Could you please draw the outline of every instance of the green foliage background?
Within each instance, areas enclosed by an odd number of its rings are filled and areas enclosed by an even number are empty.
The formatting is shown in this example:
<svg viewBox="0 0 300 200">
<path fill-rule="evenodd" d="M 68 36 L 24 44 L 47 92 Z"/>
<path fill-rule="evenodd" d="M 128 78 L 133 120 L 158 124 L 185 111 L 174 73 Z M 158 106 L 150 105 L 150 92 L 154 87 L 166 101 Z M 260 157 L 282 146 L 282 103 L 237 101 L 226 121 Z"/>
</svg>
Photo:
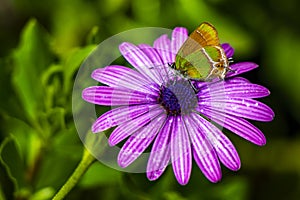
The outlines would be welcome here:
<svg viewBox="0 0 300 200">
<path fill-rule="evenodd" d="M 268 141 L 266 146 L 258 147 L 229 133 L 227 134 L 233 141 L 241 156 L 242 168 L 237 173 L 223 169 L 223 179 L 220 183 L 212 184 L 205 179 L 199 170 L 195 165 L 189 185 L 181 186 L 176 182 L 170 166 L 160 179 L 154 182 L 149 182 L 144 174 L 129 174 L 120 172 L 103 165 L 99 161 L 93 165 L 66 199 L 163 199 L 167 200 L 200 199 L 299 199 L 300 195 L 300 116 L 300 61 L 299 57 L 300 47 L 300 17 L 296 0 L 275 1 L 201 0 L 87 0 L 55 0 L 49 1 L 27 0 L 1 0 L 0 5 L 0 135 L 0 199 L 24 199 L 37 200 L 50 199 L 68 178 L 81 158 L 83 146 L 77 135 L 72 117 L 71 102 L 71 93 L 76 72 L 82 62 L 98 43 L 115 34 L 132 28 L 152 26 L 170 28 L 177 26 L 185 26 L 191 31 L 203 21 L 209 21 L 217 27 L 222 42 L 230 42 L 236 52 L 234 58 L 235 62 L 248 60 L 260 64 L 259 68 L 245 75 L 251 81 L 268 86 L 272 95 L 262 100 L 274 109 L 277 117 L 270 123 L 254 123 L 265 132 Z"/>
</svg>

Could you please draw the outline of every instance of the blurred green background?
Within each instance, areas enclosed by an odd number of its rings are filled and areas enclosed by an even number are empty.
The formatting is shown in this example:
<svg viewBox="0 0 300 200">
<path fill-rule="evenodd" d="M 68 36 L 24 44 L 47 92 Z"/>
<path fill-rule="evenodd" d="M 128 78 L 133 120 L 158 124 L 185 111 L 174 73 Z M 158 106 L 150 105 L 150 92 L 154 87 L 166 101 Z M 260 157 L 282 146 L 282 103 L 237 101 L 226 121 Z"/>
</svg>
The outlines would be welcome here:
<svg viewBox="0 0 300 200">
<path fill-rule="evenodd" d="M 0 5 L 0 120 L 0 199 L 40 200 L 50 199 L 66 180 L 79 162 L 82 152 L 82 144 L 77 135 L 72 117 L 71 97 L 74 78 L 81 63 L 98 43 L 115 34 L 133 28 L 154 26 L 172 29 L 177 26 L 186 26 L 190 32 L 202 22 L 207 21 L 215 25 L 218 30 L 222 42 L 229 42 L 235 49 L 234 61 L 252 61 L 260 64 L 259 68 L 244 75 L 253 82 L 267 86 L 271 92 L 270 96 L 261 100 L 273 108 L 276 115 L 274 121 L 267 123 L 253 123 L 263 130 L 267 138 L 267 146 L 258 147 L 232 134 L 227 134 L 234 143 L 241 157 L 242 167 L 237 173 L 223 168 L 223 180 L 215 185 L 205 179 L 198 168 L 194 166 L 190 182 L 185 186 L 180 186 L 175 179 L 170 166 L 162 177 L 154 182 L 149 182 L 144 174 L 133 174 L 123 173 L 107 167 L 98 162 L 93 165 L 66 199 L 163 199 L 167 200 L 200 199 L 259 199 L 285 199 L 298 200 L 300 196 L 300 111 L 300 61 L 299 57 L 300 47 L 300 15 L 296 0 L 275 1 L 203 0 L 168 0 L 55 0 L 49 1 L 27 0 L 1 0 Z"/>
</svg>

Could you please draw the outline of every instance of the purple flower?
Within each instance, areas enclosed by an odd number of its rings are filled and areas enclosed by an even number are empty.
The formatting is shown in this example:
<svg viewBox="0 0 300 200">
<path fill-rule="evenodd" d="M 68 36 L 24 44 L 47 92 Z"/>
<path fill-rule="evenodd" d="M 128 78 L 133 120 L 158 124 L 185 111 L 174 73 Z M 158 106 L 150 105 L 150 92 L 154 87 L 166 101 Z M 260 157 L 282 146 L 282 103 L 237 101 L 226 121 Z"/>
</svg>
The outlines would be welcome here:
<svg viewBox="0 0 300 200">
<path fill-rule="evenodd" d="M 223 127 L 257 145 L 264 145 L 266 141 L 265 137 L 259 129 L 246 120 L 271 121 L 275 115 L 267 105 L 253 99 L 267 96 L 271 93 L 263 86 L 251 83 L 247 79 L 236 76 L 258 67 L 255 63 L 248 62 L 236 63 L 230 66 L 233 71 L 228 72 L 224 81 L 206 82 L 192 81 L 193 87 L 190 82 L 183 78 L 167 65 L 174 62 L 176 53 L 188 36 L 187 30 L 183 28 L 174 28 L 171 39 L 164 35 L 155 40 L 153 47 L 145 44 L 135 45 L 128 43 L 122 43 L 119 48 L 123 56 L 135 69 L 122 66 L 111 65 L 94 71 L 91 77 L 107 86 L 93 86 L 85 89 L 82 94 L 83 99 L 94 104 L 108 106 L 117 106 L 102 115 L 93 123 L 92 131 L 98 133 L 116 126 L 109 137 L 109 144 L 113 146 L 128 138 L 120 150 L 118 157 L 118 164 L 122 167 L 126 167 L 138 158 L 150 146 L 151 151 L 147 166 L 147 176 L 149 180 L 155 180 L 159 178 L 171 161 L 175 176 L 178 182 L 183 185 L 188 183 L 192 167 L 192 157 L 208 180 L 215 182 L 221 181 L 221 163 L 231 170 L 238 170 L 241 164 L 238 154 L 233 144 L 219 128 Z M 222 44 L 228 58 L 234 54 L 232 47 L 228 44 Z"/>
</svg>

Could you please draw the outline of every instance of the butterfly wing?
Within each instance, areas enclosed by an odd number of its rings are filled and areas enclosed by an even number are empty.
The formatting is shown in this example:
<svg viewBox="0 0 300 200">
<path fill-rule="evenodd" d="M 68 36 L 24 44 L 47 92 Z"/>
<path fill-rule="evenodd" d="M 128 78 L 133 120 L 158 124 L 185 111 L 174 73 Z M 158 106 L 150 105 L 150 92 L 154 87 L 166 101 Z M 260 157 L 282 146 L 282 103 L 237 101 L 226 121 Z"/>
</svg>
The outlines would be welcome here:
<svg viewBox="0 0 300 200">
<path fill-rule="evenodd" d="M 177 63 L 178 61 L 179 65 L 177 65 L 177 70 L 179 71 L 185 76 L 191 79 L 200 80 L 205 80 L 212 68 L 210 61 L 205 57 L 203 53 L 204 49 L 199 49 L 183 57 L 178 56 L 177 59 L 178 57 Z"/>
<path fill-rule="evenodd" d="M 203 48 L 207 46 L 219 46 L 220 44 L 217 31 L 211 23 L 203 22 L 197 29 L 192 32 L 188 38 L 181 47 L 178 52 L 177 55 L 181 55 L 179 56 L 184 57 L 192 53 L 201 48 Z"/>
<path fill-rule="evenodd" d="M 208 60 L 206 56 L 203 55 L 203 49 L 199 49 L 187 56 L 187 58 L 191 63 L 193 67 L 190 67 L 187 71 L 187 75 L 192 79 L 203 80 L 207 79 L 206 78 L 209 74 L 212 68 L 210 61 Z"/>
<path fill-rule="evenodd" d="M 191 38 L 198 42 L 202 47 L 211 46 L 216 46 L 220 45 L 220 44 L 217 31 L 214 26 L 207 22 L 204 22 L 195 30 L 191 33 L 190 38 Z"/>
<path fill-rule="evenodd" d="M 185 76 L 191 79 L 202 80 L 207 80 L 207 78 L 214 78 L 214 76 L 223 76 L 223 71 L 226 70 L 226 61 L 227 59 L 222 50 L 220 44 L 217 31 L 211 23 L 204 22 L 194 31 L 190 35 L 187 39 L 183 44 L 176 55 L 175 62 L 175 69 Z M 213 73 L 213 68 L 217 74 Z M 223 62 L 219 62 L 222 58 Z M 219 65 L 217 69 L 216 68 L 218 63 Z"/>
</svg>

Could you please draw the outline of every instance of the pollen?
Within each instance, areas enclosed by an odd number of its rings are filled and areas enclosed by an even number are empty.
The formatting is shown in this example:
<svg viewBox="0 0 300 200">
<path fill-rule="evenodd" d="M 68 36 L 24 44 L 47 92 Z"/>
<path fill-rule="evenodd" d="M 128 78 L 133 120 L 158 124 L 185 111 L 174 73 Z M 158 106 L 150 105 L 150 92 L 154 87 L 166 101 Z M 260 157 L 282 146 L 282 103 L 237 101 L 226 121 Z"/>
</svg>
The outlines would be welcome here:
<svg viewBox="0 0 300 200">
<path fill-rule="evenodd" d="M 180 80 L 179 80 L 174 83 L 163 85 L 160 87 L 160 91 L 158 99 L 158 103 L 163 107 L 168 115 L 178 116 L 179 115 L 183 114 L 187 114 L 194 110 L 196 108 L 198 100 L 195 91 L 190 82 L 187 81 L 183 79 L 182 79 Z"/>
</svg>

